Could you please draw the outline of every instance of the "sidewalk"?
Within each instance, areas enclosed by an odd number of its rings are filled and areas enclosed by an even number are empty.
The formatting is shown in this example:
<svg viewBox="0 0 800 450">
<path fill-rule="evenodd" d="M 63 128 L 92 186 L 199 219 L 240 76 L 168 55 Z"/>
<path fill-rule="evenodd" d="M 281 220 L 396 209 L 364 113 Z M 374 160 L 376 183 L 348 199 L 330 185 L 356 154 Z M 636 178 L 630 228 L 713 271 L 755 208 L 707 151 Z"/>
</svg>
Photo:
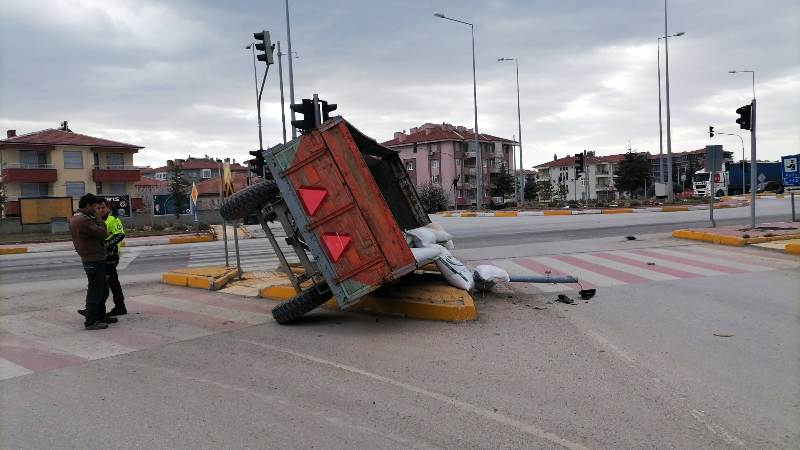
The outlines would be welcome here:
<svg viewBox="0 0 800 450">
<path fill-rule="evenodd" d="M 776 222 L 757 224 L 754 229 L 746 225 L 736 225 L 711 228 L 682 229 L 673 231 L 672 236 L 678 238 L 708 242 L 723 245 L 737 246 L 754 245 L 766 248 L 781 250 L 791 253 L 798 254 L 797 241 L 800 237 L 800 222 Z"/>
<path fill-rule="evenodd" d="M 205 233 L 201 234 L 184 234 L 153 236 L 135 237 L 125 238 L 125 247 L 131 247 L 174 244 L 182 243 L 205 242 L 214 240 L 213 235 Z M 62 241 L 60 242 L 50 242 L 23 244 L 6 244 L 0 245 L 0 255 L 7 254 L 32 253 L 60 251 L 67 250 L 75 250 L 71 241 Z"/>
</svg>

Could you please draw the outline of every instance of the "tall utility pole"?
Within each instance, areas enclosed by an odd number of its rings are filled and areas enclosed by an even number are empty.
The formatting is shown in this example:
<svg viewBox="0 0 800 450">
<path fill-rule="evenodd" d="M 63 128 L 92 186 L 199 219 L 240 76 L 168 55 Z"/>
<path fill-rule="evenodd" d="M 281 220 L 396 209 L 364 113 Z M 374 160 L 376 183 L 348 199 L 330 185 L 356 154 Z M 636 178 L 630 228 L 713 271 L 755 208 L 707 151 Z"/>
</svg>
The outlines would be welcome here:
<svg viewBox="0 0 800 450">
<path fill-rule="evenodd" d="M 263 149 L 262 138 L 262 127 L 260 109 L 260 99 L 258 85 L 256 64 L 255 43 L 251 41 L 251 44 L 247 45 L 245 49 L 252 49 L 254 80 L 257 108 L 258 131 L 259 135 L 259 149 Z"/>
<path fill-rule="evenodd" d="M 518 138 L 519 160 L 518 199 L 517 197 L 518 205 L 520 205 L 524 199 L 524 191 L 526 180 L 524 172 L 522 152 L 521 121 L 520 95 L 519 80 L 519 67 L 517 58 L 499 58 L 498 61 L 507 61 L 514 60 L 516 67 L 516 85 L 517 95 L 518 129 Z"/>
<path fill-rule="evenodd" d="M 669 37 L 676 37 L 683 36 L 686 32 L 680 32 L 670 36 L 662 36 L 657 38 L 657 60 L 658 82 L 658 100 L 659 122 L 659 182 L 663 184 L 665 182 L 664 177 L 663 145 L 662 109 L 661 77 L 660 58 L 660 40 Z"/>
<path fill-rule="evenodd" d="M 286 19 L 288 54 L 289 55 L 288 60 L 290 100 L 290 105 L 295 103 L 293 73 L 292 51 L 291 38 L 290 23 L 289 4 L 289 0 L 285 0 Z M 292 125 L 292 140 L 297 137 L 297 129 Z M 293 109 L 291 112 L 291 120 L 295 121 L 295 113 Z"/>
<path fill-rule="evenodd" d="M 279 68 L 279 83 L 281 106 L 282 130 L 282 136 L 284 145 L 287 141 L 285 111 L 284 98 L 283 75 L 282 68 L 282 58 L 283 54 L 281 51 L 280 41 L 277 41 L 278 60 Z M 288 58 L 291 59 L 291 53 Z"/>
<path fill-rule="evenodd" d="M 477 167 L 476 174 L 477 189 L 476 194 L 476 209 L 481 209 L 483 205 L 483 168 L 482 153 L 479 142 L 479 137 L 477 105 L 476 59 L 475 54 L 474 24 L 448 17 L 441 13 L 435 13 L 434 16 L 444 19 L 456 22 L 470 26 L 472 42 L 472 57 L 473 79 L 474 120 L 474 142 L 476 154 L 476 163 Z"/>
<path fill-rule="evenodd" d="M 666 76 L 666 110 L 667 132 L 667 198 L 670 203 L 674 202 L 674 198 L 672 170 L 673 166 L 672 161 L 671 134 L 670 94 L 669 70 L 668 31 L 667 4 L 667 0 L 664 0 L 664 28 Z"/>
</svg>

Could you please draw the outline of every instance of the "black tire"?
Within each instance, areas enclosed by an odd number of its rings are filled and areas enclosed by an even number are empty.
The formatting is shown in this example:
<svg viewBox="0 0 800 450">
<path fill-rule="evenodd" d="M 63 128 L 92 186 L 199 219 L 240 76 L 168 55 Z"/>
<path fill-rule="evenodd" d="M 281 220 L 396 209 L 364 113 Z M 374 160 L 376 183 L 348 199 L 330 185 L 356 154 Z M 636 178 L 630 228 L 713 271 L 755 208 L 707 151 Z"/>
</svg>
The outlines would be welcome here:
<svg viewBox="0 0 800 450">
<path fill-rule="evenodd" d="M 250 186 L 240 191 L 233 194 L 224 201 L 220 209 L 220 215 L 226 220 L 232 221 L 244 218 L 274 201 L 278 198 L 279 192 L 278 188 L 274 182 L 268 180 L 255 185 Z"/>
<path fill-rule="evenodd" d="M 320 306 L 333 297 L 333 295 L 326 282 L 322 282 L 275 307 L 272 311 L 273 318 L 280 324 L 288 324 L 294 322 L 305 314 Z"/>
</svg>

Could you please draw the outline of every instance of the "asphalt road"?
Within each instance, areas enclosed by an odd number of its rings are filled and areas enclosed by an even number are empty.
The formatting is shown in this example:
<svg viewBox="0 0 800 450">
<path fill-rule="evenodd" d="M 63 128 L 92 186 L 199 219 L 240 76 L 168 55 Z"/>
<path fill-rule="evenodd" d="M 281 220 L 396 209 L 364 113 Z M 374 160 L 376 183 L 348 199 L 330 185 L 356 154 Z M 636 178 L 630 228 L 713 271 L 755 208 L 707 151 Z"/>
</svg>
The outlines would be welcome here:
<svg viewBox="0 0 800 450">
<path fill-rule="evenodd" d="M 615 216 L 507 219 L 494 218 L 444 219 L 442 224 L 457 236 L 458 255 L 471 263 L 490 262 L 520 269 L 546 263 L 554 267 L 570 266 L 581 279 L 599 289 L 596 298 L 572 306 L 552 302 L 559 291 L 574 296 L 574 287 L 507 285 L 490 294 L 476 295 L 480 319 L 469 323 L 442 323 L 317 310 L 296 326 L 277 326 L 260 301 L 229 300 L 222 294 L 193 291 L 152 283 L 157 261 L 185 264 L 193 247 L 149 249 L 131 261 L 123 278 L 134 311 L 108 334 L 89 334 L 71 326 L 68 311 L 81 302 L 83 280 L 77 276 L 73 287 L 66 256 L 50 269 L 54 278 L 28 283 L 18 271 L 0 290 L 0 357 L 29 361 L 12 351 L 33 342 L 82 357 L 56 367 L 22 368 L 0 361 L 0 373 L 17 370 L 0 382 L 0 448 L 623 448 L 796 448 L 800 438 L 800 258 L 756 248 L 715 247 L 643 232 L 649 228 L 695 220 L 695 212 Z M 504 226 L 518 232 L 510 238 L 498 237 Z M 213 312 L 226 321 L 208 322 Z M 539 233 L 550 233 L 545 241 L 532 237 Z M 234 311 L 221 308 L 228 303 L 241 309 Z M 632 232 L 637 241 L 621 239 Z M 477 239 L 483 246 L 464 245 Z"/>
</svg>

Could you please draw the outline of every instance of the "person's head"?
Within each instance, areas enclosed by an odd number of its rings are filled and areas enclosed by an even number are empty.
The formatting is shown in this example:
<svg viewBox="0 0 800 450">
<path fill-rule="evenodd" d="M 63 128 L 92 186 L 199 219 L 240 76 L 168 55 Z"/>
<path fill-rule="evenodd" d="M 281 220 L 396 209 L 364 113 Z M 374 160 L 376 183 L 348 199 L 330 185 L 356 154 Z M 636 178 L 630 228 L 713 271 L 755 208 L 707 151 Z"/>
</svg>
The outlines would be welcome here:
<svg viewBox="0 0 800 450">
<path fill-rule="evenodd" d="M 106 200 L 103 198 L 98 198 L 98 202 L 95 208 L 96 214 L 99 217 L 106 218 L 110 212 L 110 210 L 108 207 Z"/>
<path fill-rule="evenodd" d="M 96 196 L 90 193 L 83 195 L 79 200 L 79 209 L 83 209 L 88 207 L 95 208 L 99 200 Z"/>
</svg>

